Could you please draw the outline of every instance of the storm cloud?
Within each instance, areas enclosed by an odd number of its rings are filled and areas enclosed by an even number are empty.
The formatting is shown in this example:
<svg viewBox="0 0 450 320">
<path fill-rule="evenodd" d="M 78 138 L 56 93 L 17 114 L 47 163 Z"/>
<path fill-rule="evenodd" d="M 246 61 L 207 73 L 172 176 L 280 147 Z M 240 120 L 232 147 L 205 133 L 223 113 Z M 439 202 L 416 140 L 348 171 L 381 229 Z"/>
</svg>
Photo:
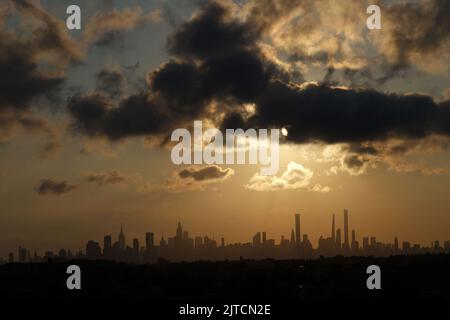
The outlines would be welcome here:
<svg viewBox="0 0 450 320">
<path fill-rule="evenodd" d="M 407 95 L 391 94 L 386 94 L 372 90 L 360 90 L 336 88 L 325 85 L 310 85 L 301 89 L 278 82 L 274 82 L 258 100 L 256 112 L 246 125 L 254 127 L 285 127 L 289 128 L 288 140 L 294 142 L 312 142 L 319 141 L 328 143 L 385 140 L 393 137 L 404 138 L 422 138 L 433 134 L 450 135 L 450 105 L 449 101 L 438 103 L 428 96 L 416 94 Z"/>
<path fill-rule="evenodd" d="M 259 44 L 268 27 L 252 23 L 252 19 L 243 20 L 233 17 L 233 8 L 218 2 L 210 2 L 195 12 L 191 19 L 180 25 L 168 39 L 167 50 L 172 56 L 171 60 L 148 74 L 147 89 L 115 103 L 98 92 L 74 97 L 69 101 L 69 111 L 73 117 L 73 125 L 78 131 L 91 136 L 105 136 L 113 140 L 145 135 L 167 137 L 174 128 L 190 125 L 194 119 L 209 119 L 221 128 L 287 128 L 289 132 L 286 142 L 299 143 L 314 142 L 359 144 L 363 142 L 384 141 L 392 138 L 417 139 L 435 135 L 450 136 L 450 110 L 449 101 L 437 102 L 427 95 L 383 93 L 374 89 L 355 89 L 337 86 L 331 79 L 335 70 L 331 65 L 323 82 L 318 84 L 294 83 L 281 76 L 284 72 L 263 53 Z M 248 115 L 244 104 L 254 104 L 254 114 Z M 215 101 L 215 111 L 211 113 L 210 106 Z"/>
<path fill-rule="evenodd" d="M 103 94 L 97 91 L 87 94 L 74 96 L 69 100 L 68 109 L 73 118 L 73 126 L 77 131 L 90 136 L 105 136 L 113 140 L 142 135 L 158 135 L 167 136 L 174 128 L 187 125 L 195 119 L 207 117 L 209 103 L 214 100 L 229 101 L 236 104 L 252 101 L 263 91 L 270 79 L 271 66 L 266 63 L 256 45 L 256 36 L 239 35 L 246 32 L 247 26 L 230 17 L 228 9 L 215 2 L 210 2 L 193 19 L 180 26 L 168 41 L 168 50 L 174 55 L 173 59 L 148 74 L 148 89 L 125 98 L 115 104 Z M 196 49 L 211 45 L 215 46 L 205 52 Z M 223 37 L 227 38 L 227 51 L 223 44 Z M 211 30 L 212 34 L 205 32 L 203 28 Z"/>
</svg>

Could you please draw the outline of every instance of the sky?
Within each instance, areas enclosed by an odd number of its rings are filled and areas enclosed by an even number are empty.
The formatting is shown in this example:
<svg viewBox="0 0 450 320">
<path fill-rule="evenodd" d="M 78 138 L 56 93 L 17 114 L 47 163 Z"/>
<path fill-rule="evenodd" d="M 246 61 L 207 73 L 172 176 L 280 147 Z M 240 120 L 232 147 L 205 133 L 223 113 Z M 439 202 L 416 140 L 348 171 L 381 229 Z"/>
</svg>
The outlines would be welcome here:
<svg viewBox="0 0 450 320">
<path fill-rule="evenodd" d="M 227 243 L 248 242 L 257 231 L 267 231 L 269 238 L 289 237 L 296 212 L 301 213 L 302 230 L 316 247 L 319 236 L 330 236 L 332 213 L 336 213 L 338 227 L 343 225 L 343 209 L 349 209 L 349 223 L 361 243 L 362 236 L 375 236 L 383 242 L 393 242 L 394 236 L 427 246 L 433 240 L 450 240 L 450 99 L 450 2 L 445 0 L 401 1 L 375 1 L 381 7 L 381 29 L 369 30 L 366 26 L 368 1 L 301 0 L 197 1 L 180 0 L 134 1 L 59 1 L 9 0 L 0 2 L 0 257 L 21 245 L 39 253 L 62 248 L 81 250 L 89 239 L 100 241 L 106 233 L 116 237 L 122 224 L 128 241 L 135 237 L 143 241 L 145 231 L 154 231 L 156 238 L 172 236 L 179 220 L 191 234 L 225 239 Z M 261 176 L 259 165 L 174 165 L 171 159 L 170 135 L 176 128 L 192 128 L 194 120 L 202 120 L 205 127 L 222 129 L 286 129 L 287 135 L 280 136 L 280 167 L 276 175 Z M 66 7 L 76 3 L 81 9 L 81 30 L 66 29 Z"/>
</svg>

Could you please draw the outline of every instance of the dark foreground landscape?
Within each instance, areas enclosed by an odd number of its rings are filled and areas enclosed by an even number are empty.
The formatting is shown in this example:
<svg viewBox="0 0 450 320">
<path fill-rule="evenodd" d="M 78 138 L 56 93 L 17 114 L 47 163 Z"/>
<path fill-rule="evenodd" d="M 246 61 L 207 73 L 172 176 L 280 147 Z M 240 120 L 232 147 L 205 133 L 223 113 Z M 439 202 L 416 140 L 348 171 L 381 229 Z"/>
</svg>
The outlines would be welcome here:
<svg viewBox="0 0 450 320">
<path fill-rule="evenodd" d="M 433 255 L 395 256 L 384 258 L 362 257 L 345 257 L 325 258 L 314 260 L 286 260 L 282 261 L 270 260 L 255 261 L 251 260 L 214 262 L 172 263 L 161 261 L 156 265 L 135 265 L 106 261 L 83 261 L 12 264 L 0 266 L 0 295 L 2 299 L 121 299 L 143 299 L 177 301 L 255 301 L 317 299 L 450 299 L 450 254 Z M 81 290 L 68 290 L 66 286 L 66 267 L 72 263 L 81 267 Z M 368 290 L 366 286 L 367 275 L 366 268 L 374 264 L 381 268 L 381 290 Z"/>
</svg>

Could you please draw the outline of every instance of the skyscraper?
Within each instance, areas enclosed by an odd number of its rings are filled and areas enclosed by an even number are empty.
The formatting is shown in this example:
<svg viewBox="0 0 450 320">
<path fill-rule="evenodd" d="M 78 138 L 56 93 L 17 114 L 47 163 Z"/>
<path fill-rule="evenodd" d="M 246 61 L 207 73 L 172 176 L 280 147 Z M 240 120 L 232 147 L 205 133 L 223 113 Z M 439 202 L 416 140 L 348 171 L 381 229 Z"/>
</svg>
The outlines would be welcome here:
<svg viewBox="0 0 450 320">
<path fill-rule="evenodd" d="M 351 244 L 352 248 L 355 246 L 356 238 L 355 230 L 353 228 L 352 233 Z"/>
<path fill-rule="evenodd" d="M 176 232 L 176 238 L 179 240 L 181 240 L 183 236 L 183 230 L 180 222 L 178 222 L 178 224 Z"/>
<path fill-rule="evenodd" d="M 92 240 L 89 240 L 86 246 L 86 255 L 87 259 L 96 259 L 100 258 L 101 254 L 101 249 L 99 243 Z"/>
<path fill-rule="evenodd" d="M 332 221 L 332 232 L 331 237 L 334 244 L 336 241 L 335 225 L 335 215 L 333 212 Z"/>
<path fill-rule="evenodd" d="M 120 232 L 118 238 L 119 249 L 123 251 L 124 249 L 125 251 L 126 246 L 125 237 L 123 232 L 123 228 L 121 224 L 121 227 Z"/>
<path fill-rule="evenodd" d="M 300 224 L 300 214 L 298 213 L 296 214 L 295 215 L 295 228 L 296 244 L 299 245 L 300 245 L 301 241 Z"/>
<path fill-rule="evenodd" d="M 349 249 L 349 238 L 348 221 L 348 210 L 346 209 L 344 209 L 344 247 L 345 249 Z"/>
<path fill-rule="evenodd" d="M 258 232 L 254 235 L 253 240 L 253 246 L 260 246 L 261 244 L 261 234 L 262 233 Z"/>
<path fill-rule="evenodd" d="M 146 244 L 146 249 L 147 251 L 151 249 L 154 245 L 154 234 L 152 232 L 148 232 L 145 234 Z"/>
<path fill-rule="evenodd" d="M 106 235 L 105 237 L 104 235 L 103 252 L 104 257 L 108 258 L 111 256 L 112 248 L 112 238 L 110 235 Z"/>
</svg>

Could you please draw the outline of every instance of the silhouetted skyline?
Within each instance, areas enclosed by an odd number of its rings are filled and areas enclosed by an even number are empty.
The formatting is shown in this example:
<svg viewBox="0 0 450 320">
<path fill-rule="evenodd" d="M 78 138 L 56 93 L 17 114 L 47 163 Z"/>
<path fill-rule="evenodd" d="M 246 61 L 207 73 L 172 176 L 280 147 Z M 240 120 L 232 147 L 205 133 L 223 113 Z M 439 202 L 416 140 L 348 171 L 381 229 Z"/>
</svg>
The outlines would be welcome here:
<svg viewBox="0 0 450 320">
<path fill-rule="evenodd" d="M 351 256 L 384 256 L 408 254 L 435 253 L 450 253 L 450 241 L 445 240 L 442 247 L 439 240 L 432 241 L 429 246 L 422 246 L 418 244 L 413 244 L 406 240 L 400 241 L 395 235 L 392 243 L 384 243 L 377 241 L 376 236 L 362 236 L 362 243 L 358 241 L 356 229 L 351 229 L 351 243 L 349 239 L 349 211 L 345 208 L 343 214 L 344 227 L 343 236 L 340 228 L 336 228 L 335 213 L 332 214 L 331 225 L 331 233 L 328 237 L 320 236 L 317 246 L 313 246 L 306 233 L 300 231 L 308 228 L 302 228 L 300 213 L 294 213 L 294 226 L 289 240 L 282 234 L 279 242 L 267 237 L 267 231 L 260 231 L 253 235 L 252 242 L 242 243 L 226 243 L 225 238 L 221 237 L 219 242 L 206 236 L 199 236 L 189 237 L 189 232 L 183 229 L 181 222 L 178 223 L 174 236 L 166 239 L 163 235 L 156 246 L 154 233 L 150 231 L 145 234 L 144 246 L 140 246 L 140 240 L 136 238 L 132 239 L 131 246 L 128 245 L 126 235 L 121 224 L 116 242 L 112 242 L 113 237 L 109 235 L 103 236 L 103 246 L 98 241 L 88 240 L 85 249 L 74 252 L 62 248 L 57 254 L 50 251 L 45 252 L 41 257 L 35 250 L 33 254 L 27 249 L 19 245 L 17 259 L 14 258 L 14 253 L 10 252 L 8 262 L 40 262 L 52 259 L 102 259 L 138 263 L 155 263 L 161 258 L 171 261 L 223 260 L 258 259 L 272 258 L 277 259 L 314 259 L 322 256 L 329 257 L 338 255 Z"/>
</svg>

